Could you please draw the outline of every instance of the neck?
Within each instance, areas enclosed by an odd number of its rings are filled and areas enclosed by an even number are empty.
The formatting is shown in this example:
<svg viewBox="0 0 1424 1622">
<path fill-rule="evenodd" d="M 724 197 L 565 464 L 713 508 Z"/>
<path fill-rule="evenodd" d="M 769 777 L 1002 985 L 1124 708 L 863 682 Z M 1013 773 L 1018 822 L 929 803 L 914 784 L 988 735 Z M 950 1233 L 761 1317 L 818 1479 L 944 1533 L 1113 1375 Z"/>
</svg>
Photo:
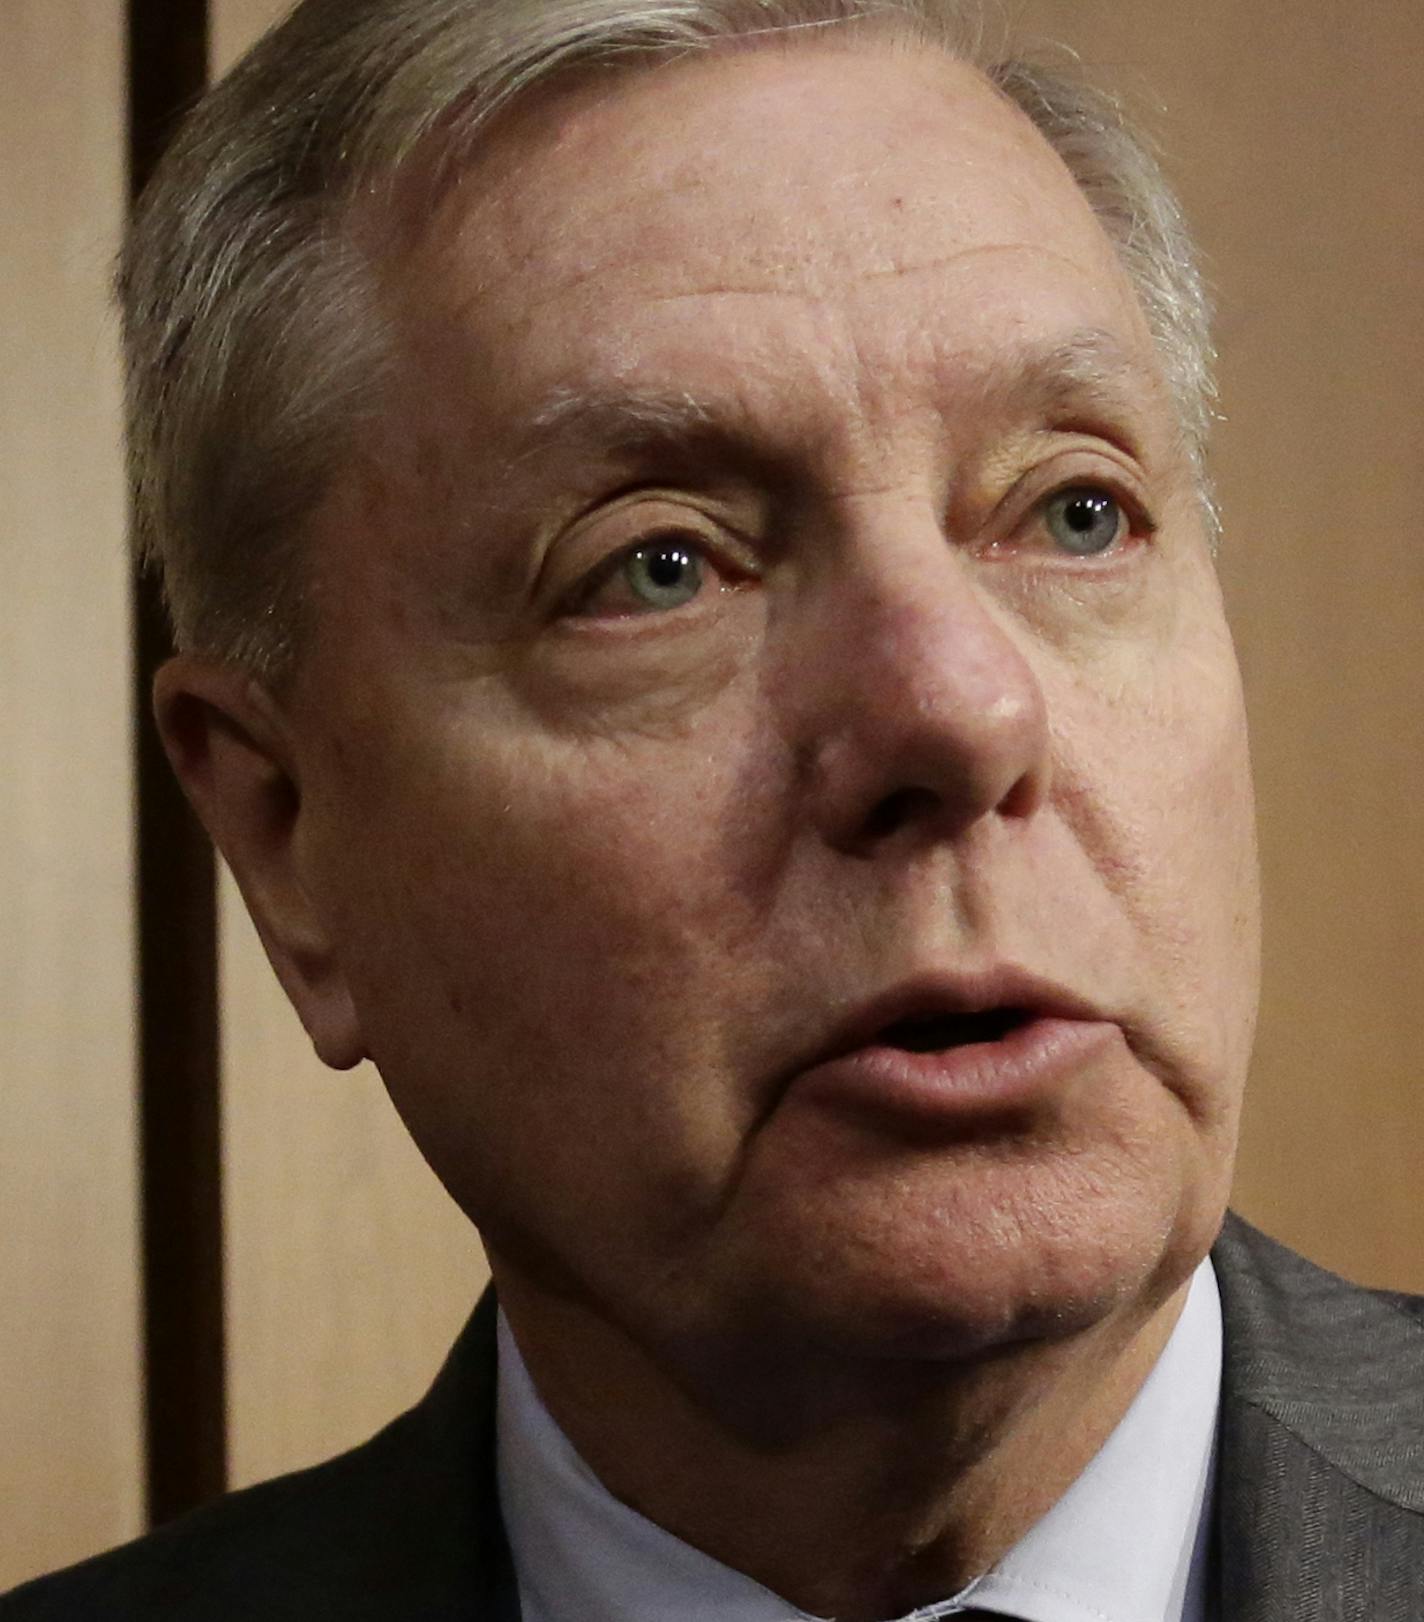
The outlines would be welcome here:
<svg viewBox="0 0 1424 1622">
<path fill-rule="evenodd" d="M 719 1357 L 715 1379 L 681 1367 L 674 1379 L 616 1327 L 576 1304 L 531 1290 L 495 1266 L 502 1302 L 540 1396 L 583 1459 L 612 1494 L 670 1532 L 812 1614 L 860 1622 L 901 1614 L 952 1593 L 994 1564 L 1063 1495 L 1126 1412 L 1170 1335 L 1186 1298 L 1187 1283 L 1159 1302 L 1120 1312 L 1061 1340 L 1029 1342 L 962 1364 L 925 1364 L 904 1360 L 836 1366 L 802 1357 L 775 1368 L 764 1355 L 734 1365 Z"/>
</svg>

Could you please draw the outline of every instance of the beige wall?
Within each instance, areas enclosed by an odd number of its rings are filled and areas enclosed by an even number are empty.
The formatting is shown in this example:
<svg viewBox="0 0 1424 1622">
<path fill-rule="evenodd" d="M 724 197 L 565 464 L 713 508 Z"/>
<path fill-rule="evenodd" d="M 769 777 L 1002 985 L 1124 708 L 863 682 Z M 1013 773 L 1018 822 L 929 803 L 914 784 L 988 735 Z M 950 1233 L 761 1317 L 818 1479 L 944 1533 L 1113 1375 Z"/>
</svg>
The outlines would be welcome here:
<svg viewBox="0 0 1424 1622">
<path fill-rule="evenodd" d="M 1223 570 L 1245 669 L 1259 775 L 1268 914 L 1265 1000 L 1238 1186 L 1238 1204 L 1266 1227 L 1340 1269 L 1371 1281 L 1424 1290 L 1421 1184 L 1424 919 L 1424 558 L 1414 483 L 1424 448 L 1424 206 L 1416 176 L 1424 150 L 1424 7 L 1301 0 L 1283 33 L 1280 10 L 1225 0 L 1022 0 L 1023 22 L 1064 40 L 1150 108 L 1207 249 L 1220 300 L 1224 415 L 1217 460 L 1227 532 Z M 7 301 L 20 317 L 6 337 L 0 437 L 5 594 L 0 595 L 0 758 L 15 762 L 0 789 L 0 1079 L 6 1108 L 0 1167 L 6 1234 L 0 1261 L 0 1583 L 134 1529 L 140 1498 L 124 592 L 114 370 L 101 314 L 103 273 L 122 199 L 118 0 L 7 0 L 0 24 L 8 80 L 0 108 L 4 219 L 22 222 L 0 242 Z M 226 1284 L 231 1460 L 240 1483 L 355 1441 L 421 1389 L 479 1285 L 478 1247 L 403 1136 L 370 1068 L 340 1077 L 319 1068 L 276 990 L 229 885 L 221 894 Z M 226 64 L 279 9 L 271 0 L 212 0 L 213 57 Z"/>
<path fill-rule="evenodd" d="M 484 1283 L 486 1272 L 474 1232 L 429 1171 L 402 1128 L 371 1065 L 338 1075 L 321 1067 L 278 988 L 231 881 L 224 878 L 220 908 L 226 1280 L 230 1470 L 235 1486 L 322 1458 L 369 1434 L 423 1393 Z"/>
<path fill-rule="evenodd" d="M 141 1510 L 135 1099 L 128 697 L 128 614 L 117 373 L 103 290 L 124 207 L 121 12 L 118 0 L 8 0 L 0 14 L 0 289 L 0 1053 L 0 1587 L 139 1531 Z"/>
</svg>

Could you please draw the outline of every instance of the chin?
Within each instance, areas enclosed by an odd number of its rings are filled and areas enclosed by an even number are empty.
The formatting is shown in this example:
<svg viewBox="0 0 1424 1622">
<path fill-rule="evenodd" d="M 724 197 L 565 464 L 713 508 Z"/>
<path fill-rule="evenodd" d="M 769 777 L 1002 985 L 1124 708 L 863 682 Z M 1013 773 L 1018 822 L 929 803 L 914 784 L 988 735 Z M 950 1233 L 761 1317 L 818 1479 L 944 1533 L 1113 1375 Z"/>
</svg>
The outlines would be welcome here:
<svg viewBox="0 0 1424 1622">
<path fill-rule="evenodd" d="M 744 1319 L 751 1334 L 833 1358 L 966 1361 L 1038 1342 L 1060 1341 L 1118 1317 L 1127 1330 L 1146 1321 L 1187 1279 L 1216 1236 L 1225 1204 L 1118 1168 L 1094 1167 L 1081 1155 L 1044 1166 L 1004 1163 L 963 1168 L 956 1177 L 903 1175 L 893 1189 L 840 1187 L 819 1209 L 808 1201 L 781 1226 L 781 1239 L 748 1274 L 762 1281 Z"/>
</svg>

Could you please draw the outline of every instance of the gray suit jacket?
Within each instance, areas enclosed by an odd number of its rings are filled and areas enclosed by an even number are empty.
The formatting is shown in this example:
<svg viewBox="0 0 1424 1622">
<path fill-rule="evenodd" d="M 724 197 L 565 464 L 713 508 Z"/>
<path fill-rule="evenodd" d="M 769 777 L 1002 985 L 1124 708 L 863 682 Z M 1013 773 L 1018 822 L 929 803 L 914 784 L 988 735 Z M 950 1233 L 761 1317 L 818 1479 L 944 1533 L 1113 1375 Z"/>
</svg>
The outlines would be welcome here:
<svg viewBox="0 0 1424 1622">
<path fill-rule="evenodd" d="M 1424 1299 L 1357 1289 L 1278 1246 L 1239 1220 L 1230 1219 L 1213 1254 L 1223 1301 L 1226 1354 L 1221 1414 L 1217 1532 L 1220 1622 L 1420 1622 L 1424 1617 Z"/>
<path fill-rule="evenodd" d="M 1233 1217 L 1213 1253 L 1223 1300 L 1226 1353 L 1220 1439 L 1215 1561 L 1217 1622 L 1424 1622 L 1424 1300 L 1361 1290 L 1308 1264 Z M 0 1598 L 0 1622 L 423 1622 L 517 1622 L 519 1611 L 495 1493 L 493 1455 L 494 1306 L 485 1297 L 426 1399 L 365 1445 L 322 1466 L 236 1494 L 140 1541 Z"/>
</svg>

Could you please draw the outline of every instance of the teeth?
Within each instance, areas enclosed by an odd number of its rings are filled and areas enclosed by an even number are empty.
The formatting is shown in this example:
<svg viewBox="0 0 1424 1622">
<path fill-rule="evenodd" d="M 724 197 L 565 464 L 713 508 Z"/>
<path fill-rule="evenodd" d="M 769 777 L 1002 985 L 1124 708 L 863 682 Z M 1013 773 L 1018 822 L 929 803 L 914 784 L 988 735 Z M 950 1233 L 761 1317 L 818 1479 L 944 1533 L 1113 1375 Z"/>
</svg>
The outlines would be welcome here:
<svg viewBox="0 0 1424 1622">
<path fill-rule="evenodd" d="M 931 1016 L 900 1021 L 886 1029 L 881 1038 L 883 1044 L 921 1053 L 939 1051 L 957 1046 L 998 1040 L 1024 1021 L 1024 1011 L 1011 1008 L 998 1008 L 970 1014 Z"/>
</svg>

